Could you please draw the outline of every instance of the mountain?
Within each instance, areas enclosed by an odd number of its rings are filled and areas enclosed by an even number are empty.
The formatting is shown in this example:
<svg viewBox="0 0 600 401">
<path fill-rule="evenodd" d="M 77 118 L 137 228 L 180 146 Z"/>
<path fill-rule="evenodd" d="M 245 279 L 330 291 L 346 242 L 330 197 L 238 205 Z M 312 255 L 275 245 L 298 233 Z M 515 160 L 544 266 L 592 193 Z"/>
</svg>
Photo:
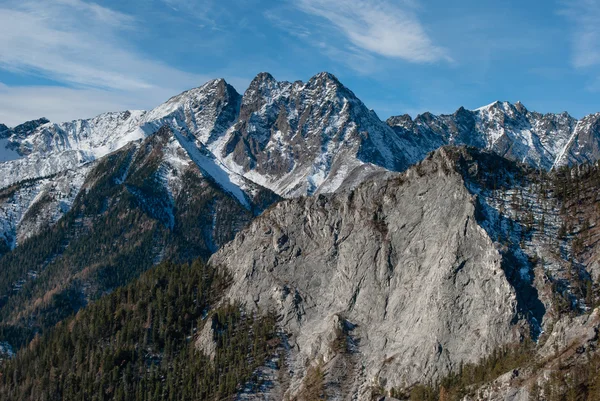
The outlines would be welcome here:
<svg viewBox="0 0 600 401">
<path fill-rule="evenodd" d="M 576 373 L 598 358 L 595 336 L 600 270 L 597 195 L 600 186 L 598 114 L 576 120 L 565 113 L 541 115 L 515 103 L 497 102 L 476 110 L 460 109 L 451 115 L 396 116 L 384 122 L 331 74 L 321 73 L 304 82 L 282 82 L 261 72 L 242 95 L 220 78 L 174 97 L 150 111 L 111 112 L 89 119 L 56 124 L 42 118 L 13 128 L 0 126 L 0 229 L 0 359 L 0 391 L 8 399 L 40 398 L 87 399 L 90 391 L 109 399 L 157 399 L 161 383 L 169 383 L 163 398 L 313 399 L 368 399 L 385 396 L 416 399 L 463 399 L 480 390 L 492 399 L 528 397 L 532 380 L 542 386 L 561 373 L 556 393 L 576 389 L 587 396 L 593 379 Z M 521 368 L 529 383 L 499 377 Z M 562 351 L 572 365 L 560 369 Z M 190 284 L 179 274 L 177 268 L 190 273 Z M 48 387 L 59 376 L 60 387 Z M 210 299 L 192 294 L 210 292 Z"/>
<path fill-rule="evenodd" d="M 519 342 L 524 337 L 539 338 L 541 325 L 554 319 L 545 310 L 551 302 L 539 293 L 547 286 L 536 282 L 534 265 L 527 259 L 528 248 L 519 248 L 520 235 L 530 242 L 545 241 L 551 233 L 519 228 L 527 214 L 514 218 L 513 238 L 503 238 L 485 176 L 492 171 L 501 180 L 524 170 L 496 156 L 444 148 L 397 178 L 370 180 L 354 190 L 282 202 L 258 218 L 245 230 L 210 258 L 210 265 L 226 267 L 233 274 L 233 284 L 224 297 L 259 310 L 276 310 L 289 344 L 285 368 L 297 373 L 290 377 L 286 394 L 291 397 L 304 386 L 306 367 L 320 362 L 329 374 L 331 397 L 368 399 L 372 383 L 380 381 L 387 389 L 440 379 L 465 363 L 474 363 L 503 346 Z M 503 183 L 507 192 L 524 185 L 524 180 Z M 548 257 L 548 264 L 561 263 Z M 342 380 L 336 372 L 347 372 Z M 345 346 L 336 349 L 340 340 Z"/>
<path fill-rule="evenodd" d="M 232 169 L 283 196 L 288 197 L 336 191 L 347 179 L 356 180 L 362 175 L 382 168 L 400 172 L 419 159 L 414 149 L 387 126 L 348 89 L 329 73 L 318 74 L 306 82 L 278 82 L 270 74 L 261 73 L 252 82 L 243 96 L 238 120 L 223 139 L 221 146 L 214 146 L 215 151 Z"/>
<path fill-rule="evenodd" d="M 53 174 L 97 159 L 129 143 L 152 134 L 163 125 L 168 125 L 212 158 L 226 174 L 233 177 L 243 176 L 286 197 L 336 190 L 349 176 L 357 181 L 358 177 L 383 168 L 396 171 L 404 169 L 418 160 L 418 152 L 414 150 L 333 76 L 327 73 L 318 74 L 305 83 L 277 82 L 270 74 L 261 73 L 254 79 L 242 97 L 223 80 L 213 80 L 200 87 L 176 96 L 149 112 L 131 111 L 104 114 L 89 120 L 79 120 L 68 123 L 54 124 L 47 122 L 38 126 L 26 135 L 14 131 L 8 138 L 9 146 L 25 157 L 0 166 L 4 174 L 0 185 L 6 186 L 18 181 Z"/>
<path fill-rule="evenodd" d="M 333 192 L 341 188 L 351 187 L 380 171 L 402 171 L 442 145 L 468 145 L 493 151 L 502 156 L 548 170 L 562 166 L 596 161 L 600 155 L 597 124 L 599 115 L 591 115 L 577 121 L 566 113 L 545 115 L 529 111 L 520 103 L 497 102 L 473 111 L 461 108 L 451 115 L 422 114 L 413 119 L 408 115 L 392 117 L 384 123 L 335 77 L 328 73 L 317 74 L 306 82 L 278 82 L 268 72 L 257 75 L 242 96 L 220 78 L 174 97 L 151 111 L 129 111 L 103 114 L 92 119 L 53 124 L 43 118 L 3 131 L 3 161 L 0 165 L 0 186 L 5 187 L 20 181 L 52 175 L 92 162 L 130 143 L 151 135 L 164 125 L 168 125 L 181 137 L 188 152 L 203 154 L 210 160 L 208 170 L 242 200 L 243 188 L 235 189 L 246 179 L 287 197 Z"/>
<path fill-rule="evenodd" d="M 598 127 L 599 114 L 589 115 L 580 120 L 576 120 L 567 113 L 555 114 L 544 114 L 528 111 L 522 103 L 495 102 L 487 106 L 474 110 L 467 110 L 461 107 L 454 114 L 437 116 L 427 113 L 418 116 L 413 119 L 407 115 L 388 118 L 387 122 L 398 134 L 411 139 L 414 145 L 427 152 L 447 144 L 472 146 L 493 151 L 501 156 L 528 164 L 533 167 L 548 170 L 566 165 L 573 165 L 589 162 L 593 163 L 599 159 L 598 142 L 600 138 Z"/>
<path fill-rule="evenodd" d="M 588 376 L 580 374 L 562 384 L 552 379 L 573 366 L 598 367 L 597 332 L 600 326 L 595 307 L 600 303 L 595 271 L 582 262 L 597 253 L 598 214 L 580 213 L 595 205 L 600 169 L 590 166 L 546 173 L 475 148 L 443 147 L 405 172 L 391 177 L 381 174 L 355 188 L 334 193 L 284 200 L 266 210 L 211 257 L 207 265 L 197 262 L 192 269 L 163 264 L 88 307 L 33 342 L 6 365 L 0 386 L 1 393 L 15 399 L 52 393 L 65 399 L 78 399 L 84 394 L 104 394 L 109 399 L 130 398 L 151 388 L 146 399 L 156 399 L 156 385 L 166 380 L 163 397 L 196 394 L 199 399 L 211 399 L 214 391 L 241 399 L 378 399 L 391 394 L 402 399 L 421 400 L 439 399 L 441 393 L 448 399 L 529 399 L 532 382 L 516 380 L 516 375 L 552 385 L 557 395 L 582 383 L 581 395 L 590 394 Z M 187 287 L 205 288 L 216 275 L 223 278 L 215 290 L 195 290 Z M 250 329 L 246 324 L 263 324 L 265 329 Z M 223 381 L 213 375 L 214 368 L 222 372 Z M 133 170 L 130 186 L 138 185 Z M 106 369 L 115 370 L 111 375 L 101 375 Z"/>
</svg>

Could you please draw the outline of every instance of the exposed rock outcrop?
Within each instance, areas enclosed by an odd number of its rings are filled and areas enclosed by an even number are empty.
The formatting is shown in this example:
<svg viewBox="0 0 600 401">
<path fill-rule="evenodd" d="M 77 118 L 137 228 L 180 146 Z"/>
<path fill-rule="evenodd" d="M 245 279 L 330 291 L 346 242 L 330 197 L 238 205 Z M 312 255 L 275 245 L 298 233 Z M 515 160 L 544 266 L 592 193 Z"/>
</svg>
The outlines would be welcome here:
<svg viewBox="0 0 600 401">
<path fill-rule="evenodd" d="M 502 344 L 518 341 L 524 326 L 517 316 L 517 297 L 502 268 L 502 258 L 484 229 L 479 226 L 475 217 L 475 201 L 445 150 L 441 150 L 420 165 L 392 179 L 370 181 L 351 191 L 281 202 L 269 210 L 211 258 L 210 263 L 228 268 L 234 277 L 227 297 L 263 311 L 273 309 L 283 316 L 281 324 L 290 340 L 289 368 L 293 373 L 288 395 L 300 390 L 306 366 L 317 363 L 336 364 L 338 354 L 350 355 L 345 386 L 337 386 L 339 400 L 357 396 L 364 400 L 374 382 L 387 387 L 409 385 L 438 378 L 457 368 L 464 362 L 475 362 Z M 339 340 L 345 344 L 340 352 Z"/>
</svg>

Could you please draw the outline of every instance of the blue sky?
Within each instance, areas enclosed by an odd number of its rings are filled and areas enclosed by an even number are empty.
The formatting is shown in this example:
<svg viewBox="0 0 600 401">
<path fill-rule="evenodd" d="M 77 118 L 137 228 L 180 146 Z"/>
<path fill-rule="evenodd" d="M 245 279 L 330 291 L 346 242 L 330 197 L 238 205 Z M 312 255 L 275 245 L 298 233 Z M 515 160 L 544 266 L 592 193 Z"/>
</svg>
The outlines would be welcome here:
<svg viewBox="0 0 600 401">
<path fill-rule="evenodd" d="M 200 85 L 210 78 L 224 77 L 242 93 L 256 73 L 267 70 L 280 80 L 304 80 L 321 71 L 331 71 L 384 119 L 394 114 L 451 113 L 461 106 L 475 108 L 498 100 L 521 101 L 531 110 L 543 112 L 568 111 L 577 118 L 600 110 L 600 0 L 515 0 L 493 1 L 457 0 L 450 2 L 442 0 L 289 0 L 269 1 L 245 0 L 95 0 L 0 0 L 0 121 L 10 125 L 43 115 L 55 121 L 89 117 L 105 111 L 152 108 L 181 91 Z"/>
</svg>

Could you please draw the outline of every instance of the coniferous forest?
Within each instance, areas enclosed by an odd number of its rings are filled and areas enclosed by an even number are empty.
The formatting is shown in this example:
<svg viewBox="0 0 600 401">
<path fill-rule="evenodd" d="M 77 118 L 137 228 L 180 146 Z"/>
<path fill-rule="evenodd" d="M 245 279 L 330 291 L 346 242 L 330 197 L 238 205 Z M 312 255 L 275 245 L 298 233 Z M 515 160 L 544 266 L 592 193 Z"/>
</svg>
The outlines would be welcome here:
<svg viewBox="0 0 600 401">
<path fill-rule="evenodd" d="M 273 315 L 257 316 L 246 314 L 240 306 L 224 304 L 215 308 L 228 282 L 227 274 L 208 267 L 199 260 L 190 264 L 164 263 L 145 273 L 134 283 L 118 289 L 71 318 L 60 323 L 49 333 L 36 338 L 13 359 L 3 365 L 0 380 L 0 400 L 98 400 L 188 400 L 223 399 L 236 392 L 272 354 L 278 341 L 275 331 L 275 319 Z M 217 348 L 209 357 L 197 349 L 194 343 L 195 335 L 209 324 Z"/>
</svg>

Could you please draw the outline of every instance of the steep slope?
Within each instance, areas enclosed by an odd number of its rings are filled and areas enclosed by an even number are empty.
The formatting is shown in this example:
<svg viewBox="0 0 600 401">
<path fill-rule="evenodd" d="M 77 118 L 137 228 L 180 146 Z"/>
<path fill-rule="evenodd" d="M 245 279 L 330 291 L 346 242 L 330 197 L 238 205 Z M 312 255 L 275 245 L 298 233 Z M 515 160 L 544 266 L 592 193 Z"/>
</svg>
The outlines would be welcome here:
<svg viewBox="0 0 600 401">
<path fill-rule="evenodd" d="M 209 142 L 211 135 L 217 135 L 227 129 L 235 118 L 239 104 L 239 96 L 234 89 L 222 80 L 214 80 L 171 99 L 164 104 L 149 112 L 139 111 L 129 111 L 103 114 L 91 119 L 54 124 L 42 119 L 35 124 L 28 124 L 28 130 L 14 128 L 8 138 L 11 149 L 18 151 L 24 158 L 0 164 L 1 177 L 0 186 L 6 186 L 18 181 L 50 175 L 93 161 L 132 142 L 153 134 L 165 124 Z"/>
<path fill-rule="evenodd" d="M 557 166 L 569 165 L 570 166 L 585 163 L 593 163 L 600 160 L 600 114 L 596 113 L 585 117 L 576 124 L 568 144 L 560 154 L 555 164 Z"/>
<path fill-rule="evenodd" d="M 36 120 L 27 122 L 11 129 L 4 124 L 0 124 L 0 163 L 19 159 L 21 155 L 16 149 L 17 146 L 16 139 L 20 139 L 25 137 L 41 125 L 49 122 L 46 118 Z"/>
<path fill-rule="evenodd" d="M 387 126 L 348 89 L 329 73 L 319 73 L 306 82 L 278 82 L 269 73 L 261 73 L 252 82 L 243 97 L 238 120 L 221 143 L 211 147 L 217 155 L 223 158 L 230 168 L 285 197 L 335 191 L 348 177 L 385 169 L 399 172 L 418 160 L 417 152 L 406 142 Z"/>
<path fill-rule="evenodd" d="M 477 201 L 468 190 L 451 157 L 442 150 L 419 166 L 394 179 L 370 181 L 352 191 L 287 201 L 279 204 L 260 217 L 210 259 L 210 265 L 227 267 L 233 273 L 233 284 L 226 296 L 258 310 L 274 310 L 282 315 L 282 324 L 290 345 L 286 369 L 292 372 L 288 395 L 301 393 L 306 377 L 306 366 L 322 364 L 330 373 L 328 386 L 338 399 L 367 399 L 372 384 L 380 382 L 386 386 L 407 385 L 440 377 L 467 362 L 474 362 L 498 347 L 528 335 L 526 316 L 519 313 L 519 293 L 507 277 L 502 255 L 477 220 Z M 344 382 L 334 376 L 341 370 L 347 373 Z"/>
<path fill-rule="evenodd" d="M 54 225 L 23 241 L 20 245 L 0 259 L 1 329 L 4 329 L 4 339 L 18 346 L 30 339 L 32 334 L 54 324 L 83 305 L 118 286 L 126 284 L 141 273 L 163 259 L 188 261 L 198 257 L 207 258 L 264 209 L 278 198 L 274 194 L 249 182 L 249 192 L 243 204 L 236 196 L 222 190 L 210 175 L 205 174 L 194 162 L 171 129 L 164 127 L 141 143 L 134 143 L 101 159 L 92 166 L 86 166 L 89 172 L 69 211 Z M 40 206 L 34 205 L 27 213 L 39 216 Z"/>
<path fill-rule="evenodd" d="M 399 171 L 418 161 L 424 154 L 394 132 L 331 74 L 321 73 L 306 82 L 278 82 L 268 73 L 261 73 L 253 81 L 243 97 L 222 79 L 214 80 L 174 97 L 150 112 L 130 111 L 103 114 L 91 119 L 55 124 L 43 119 L 21 131 L 11 130 L 6 139 L 10 150 L 23 157 L 0 164 L 0 186 L 7 186 L 19 181 L 51 175 L 93 161 L 134 141 L 147 137 L 165 125 L 180 133 L 187 141 L 213 161 L 218 175 L 227 175 L 233 184 L 239 185 L 241 175 L 286 197 L 337 190 L 346 180 L 356 184 L 371 173 L 385 169 Z"/>
<path fill-rule="evenodd" d="M 242 178 L 225 170 L 208 151 L 202 150 L 202 140 L 210 142 L 211 138 L 224 132 L 236 116 L 239 105 L 239 94 L 222 80 L 215 80 L 171 99 L 151 112 L 129 111 L 118 113 L 107 113 L 88 120 L 79 120 L 67 123 L 53 124 L 44 119 L 36 120 L 8 130 L 4 140 L 7 144 L 6 163 L 0 163 L 0 186 L 6 194 L 12 194 L 0 206 L 0 222 L 3 227 L 4 242 L 12 248 L 21 240 L 36 233 L 40 226 L 53 224 L 70 206 L 89 170 L 86 166 L 111 152 L 152 135 L 165 125 L 171 126 L 179 142 L 203 171 L 225 190 L 235 195 L 248 208 L 252 207 L 247 198 L 255 187 Z M 62 192 L 58 198 L 63 198 L 58 206 L 38 216 L 39 209 L 28 211 L 37 201 L 58 197 L 43 194 L 36 198 L 41 188 L 63 188 L 67 174 L 74 181 L 67 196 Z M 35 217 L 38 221 L 37 225 L 21 224 L 24 216 Z M 27 235 L 16 235 L 17 228 L 20 224 L 23 232 L 27 231 Z"/>
<path fill-rule="evenodd" d="M 0 249 L 10 250 L 15 248 L 16 244 L 22 242 L 38 233 L 45 228 L 54 224 L 68 211 L 80 190 L 92 165 L 87 165 L 74 170 L 68 170 L 51 177 L 29 180 L 14 184 L 0 191 Z M 5 252 L 0 251 L 0 256 Z"/>
<path fill-rule="evenodd" d="M 475 364 L 502 348 L 530 338 L 543 344 L 553 326 L 567 315 L 585 315 L 597 301 L 597 286 L 590 278 L 595 268 L 578 257 L 589 258 L 597 247 L 596 234 L 578 234 L 584 222 L 571 223 L 570 201 L 562 196 L 562 172 L 546 173 L 475 148 L 442 148 L 394 179 L 375 179 L 349 191 L 282 202 L 263 215 L 210 258 L 210 264 L 231 269 L 234 281 L 226 297 L 262 311 L 274 310 L 282 316 L 282 327 L 289 343 L 285 371 L 293 372 L 280 385 L 289 396 L 302 394 L 310 377 L 308 366 L 325 371 L 325 389 L 335 399 L 363 399 L 391 388 L 408 389 L 414 384 L 440 380 L 466 363 Z M 584 245 L 577 245 L 579 237 L 588 238 Z M 591 221 L 582 233 L 596 226 Z"/>
<path fill-rule="evenodd" d="M 389 118 L 386 125 L 348 89 L 329 73 L 319 73 L 305 82 L 278 82 L 269 73 L 261 73 L 255 78 L 242 97 L 222 79 L 214 80 L 174 97 L 151 111 L 129 111 L 104 114 L 91 119 L 55 124 L 41 118 L 13 129 L 3 128 L 0 140 L 0 188 L 20 181 L 52 175 L 93 161 L 134 141 L 151 135 L 167 124 L 212 161 L 214 173 L 239 187 L 242 176 L 285 197 L 330 192 L 360 183 L 372 174 L 383 170 L 402 171 L 425 157 L 427 153 L 445 145 L 467 145 L 493 151 L 501 156 L 547 170 L 561 166 L 596 161 L 600 154 L 600 139 L 597 127 L 598 114 L 577 121 L 566 113 L 545 115 L 527 110 L 521 103 L 497 102 L 473 111 L 461 108 L 454 114 L 437 116 L 426 113 L 413 119 L 408 115 Z"/>
</svg>

